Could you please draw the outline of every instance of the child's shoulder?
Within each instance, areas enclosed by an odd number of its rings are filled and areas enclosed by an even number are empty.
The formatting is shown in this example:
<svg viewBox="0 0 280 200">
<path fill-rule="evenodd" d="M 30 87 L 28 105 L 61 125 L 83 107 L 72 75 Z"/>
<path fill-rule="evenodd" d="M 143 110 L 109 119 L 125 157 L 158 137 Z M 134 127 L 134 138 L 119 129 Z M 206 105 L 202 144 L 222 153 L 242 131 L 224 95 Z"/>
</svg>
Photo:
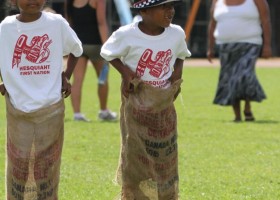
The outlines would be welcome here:
<svg viewBox="0 0 280 200">
<path fill-rule="evenodd" d="M 127 36 L 131 36 L 132 37 L 134 35 L 135 31 L 134 32 L 135 28 L 135 24 L 133 23 L 128 24 L 123 26 L 121 26 L 112 33 L 112 37 L 118 38 L 119 39 L 124 38 L 122 39 L 127 38 L 129 37 Z"/>
<path fill-rule="evenodd" d="M 68 25 L 68 23 L 66 19 L 60 14 L 59 14 L 48 12 L 43 11 L 42 14 L 43 19 L 45 23 L 49 23 L 53 25 L 58 25 L 63 26 Z"/>
<path fill-rule="evenodd" d="M 170 24 L 169 28 L 168 26 L 169 31 L 173 34 L 179 34 L 184 36 L 185 34 L 185 32 L 181 26 L 176 24 Z"/>
<path fill-rule="evenodd" d="M 170 24 L 169 28 L 175 31 L 182 32 L 183 31 L 184 32 L 183 28 L 179 25 L 175 24 Z"/>
<path fill-rule="evenodd" d="M 114 32 L 124 32 L 124 33 L 132 31 L 136 29 L 137 28 L 137 24 L 139 23 L 135 22 L 137 23 L 132 22 L 132 23 L 122 26 L 121 26 Z"/>
<path fill-rule="evenodd" d="M 1 23 L 1 25 L 5 24 L 9 24 L 14 23 L 16 19 L 16 15 L 10 15 L 12 16 L 8 16 L 3 19 Z"/>
<path fill-rule="evenodd" d="M 47 18 L 51 20 L 63 20 L 64 19 L 62 15 L 61 14 L 51 13 L 53 12 L 42 11 L 42 14 Z"/>
</svg>

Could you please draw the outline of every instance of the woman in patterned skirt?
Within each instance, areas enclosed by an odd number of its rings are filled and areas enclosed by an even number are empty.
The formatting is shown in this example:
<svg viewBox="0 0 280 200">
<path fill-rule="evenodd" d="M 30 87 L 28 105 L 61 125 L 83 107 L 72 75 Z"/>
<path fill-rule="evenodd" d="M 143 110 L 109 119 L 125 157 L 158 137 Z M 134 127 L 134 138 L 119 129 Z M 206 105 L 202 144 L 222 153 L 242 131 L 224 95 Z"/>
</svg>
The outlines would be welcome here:
<svg viewBox="0 0 280 200">
<path fill-rule="evenodd" d="M 239 122 L 242 120 L 241 113 L 241 100 L 245 101 L 244 113 L 245 121 L 254 121 L 255 119 L 252 112 L 250 102 L 253 101 L 260 102 L 267 97 L 266 96 L 257 78 L 255 71 L 255 66 L 257 59 L 260 55 L 265 58 L 270 57 L 272 53 L 271 46 L 271 24 L 269 14 L 269 8 L 266 0 L 213 0 L 211 11 L 211 18 L 209 23 L 208 38 L 208 47 L 207 56 L 209 61 L 211 62 L 214 52 L 214 44 L 218 44 L 221 69 L 214 104 L 225 105 L 232 105 L 235 116 L 234 122 Z"/>
</svg>

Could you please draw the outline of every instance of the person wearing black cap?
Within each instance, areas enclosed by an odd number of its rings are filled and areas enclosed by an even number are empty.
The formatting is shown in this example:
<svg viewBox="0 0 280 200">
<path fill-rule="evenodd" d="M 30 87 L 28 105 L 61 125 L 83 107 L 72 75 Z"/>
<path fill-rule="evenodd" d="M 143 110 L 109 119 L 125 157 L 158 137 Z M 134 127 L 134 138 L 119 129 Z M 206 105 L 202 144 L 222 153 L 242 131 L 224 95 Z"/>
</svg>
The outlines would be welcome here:
<svg viewBox="0 0 280 200">
<path fill-rule="evenodd" d="M 186 43 L 184 30 L 180 26 L 172 24 L 172 20 L 175 14 L 174 5 L 178 0 L 143 0 L 141 1 L 134 1 L 131 8 L 139 13 L 142 18 L 141 20 L 121 27 L 113 33 L 101 48 L 101 56 L 108 61 L 115 67 L 122 77 L 122 101 L 120 121 L 121 126 L 122 142 L 120 161 L 117 175 L 118 181 L 122 185 L 121 200 L 143 199 L 177 200 L 179 195 L 178 186 L 179 177 L 178 171 L 177 130 L 177 118 L 175 108 L 173 103 L 180 91 L 181 80 L 184 60 L 191 55 Z"/>
</svg>

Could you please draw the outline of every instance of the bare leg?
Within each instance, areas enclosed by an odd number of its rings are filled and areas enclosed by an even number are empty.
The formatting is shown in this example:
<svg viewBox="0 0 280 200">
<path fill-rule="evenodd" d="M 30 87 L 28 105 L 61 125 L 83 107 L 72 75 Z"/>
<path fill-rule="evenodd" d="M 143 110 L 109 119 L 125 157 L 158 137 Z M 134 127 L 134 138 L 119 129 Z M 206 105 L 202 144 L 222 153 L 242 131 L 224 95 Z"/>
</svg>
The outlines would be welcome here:
<svg viewBox="0 0 280 200">
<path fill-rule="evenodd" d="M 235 116 L 235 120 L 233 121 L 239 122 L 237 121 L 241 121 L 241 117 L 240 106 L 240 101 L 239 100 L 232 105 Z"/>
<path fill-rule="evenodd" d="M 251 107 L 250 100 L 245 100 L 245 105 L 244 109 L 245 121 L 254 121 L 255 119 L 252 112 Z"/>
<path fill-rule="evenodd" d="M 106 62 L 102 60 L 97 60 L 99 61 L 92 61 L 93 66 L 94 65 L 98 79 L 98 93 L 100 108 L 98 115 L 99 120 L 106 121 L 113 121 L 117 120 L 117 113 L 110 111 L 107 106 L 108 94 L 109 90 L 108 79 L 108 66 Z M 100 75 L 101 73 L 101 77 L 100 79 Z M 105 68 L 105 72 L 104 70 Z"/>
<path fill-rule="evenodd" d="M 251 113 L 251 105 L 249 100 L 245 100 L 245 104 L 244 111 L 246 113 Z"/>
<path fill-rule="evenodd" d="M 74 70 L 73 75 L 73 79 L 71 91 L 71 101 L 74 113 L 80 113 L 81 111 L 81 105 L 82 87 L 86 71 L 87 63 L 88 59 L 84 57 L 80 57 Z"/>
<path fill-rule="evenodd" d="M 100 110 L 106 110 L 107 108 L 108 93 L 109 91 L 108 81 L 106 78 L 106 82 L 105 80 L 104 84 L 98 84 L 98 96 L 99 100 Z M 97 77 L 99 77 L 100 74 L 103 66 L 106 63 L 102 60 L 98 60 L 100 61 L 93 61 L 92 63 L 95 69 Z"/>
</svg>

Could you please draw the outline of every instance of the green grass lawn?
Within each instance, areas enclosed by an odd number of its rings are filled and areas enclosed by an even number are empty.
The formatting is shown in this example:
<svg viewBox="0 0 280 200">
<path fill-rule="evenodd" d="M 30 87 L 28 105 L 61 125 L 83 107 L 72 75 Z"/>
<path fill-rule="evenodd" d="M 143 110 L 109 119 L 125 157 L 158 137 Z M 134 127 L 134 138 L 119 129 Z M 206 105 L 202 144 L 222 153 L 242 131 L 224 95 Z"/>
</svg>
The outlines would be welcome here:
<svg viewBox="0 0 280 200">
<path fill-rule="evenodd" d="M 279 98 L 280 86 L 280 69 L 272 68 L 257 68 L 257 73 L 267 95 L 268 99 L 261 103 L 253 103 L 253 109 L 257 122 L 244 123 L 233 123 L 233 113 L 231 107 L 222 107 L 211 104 L 215 92 L 219 70 L 218 68 L 201 68 L 189 67 L 184 69 L 182 92 L 176 102 L 176 106 L 178 117 L 178 126 L 179 136 L 178 140 L 179 156 L 180 190 L 181 200 L 279 200 L 280 196 L 280 102 Z M 72 110 L 70 104 L 70 99 L 66 99 L 65 137 L 61 169 L 61 178 L 59 192 L 60 200 L 113 200 L 119 193 L 120 189 L 113 181 L 118 162 L 120 143 L 120 136 L 119 123 L 106 123 L 97 121 L 98 103 L 96 92 L 96 80 L 93 70 L 89 68 L 83 91 L 83 98 L 82 111 L 94 121 L 90 123 L 72 122 Z M 5 144 L 6 124 L 4 98 L 0 97 L 0 200 L 4 199 Z M 109 108 L 118 112 L 120 105 L 120 96 L 119 92 L 120 78 L 115 69 L 110 70 L 110 89 Z"/>
</svg>

